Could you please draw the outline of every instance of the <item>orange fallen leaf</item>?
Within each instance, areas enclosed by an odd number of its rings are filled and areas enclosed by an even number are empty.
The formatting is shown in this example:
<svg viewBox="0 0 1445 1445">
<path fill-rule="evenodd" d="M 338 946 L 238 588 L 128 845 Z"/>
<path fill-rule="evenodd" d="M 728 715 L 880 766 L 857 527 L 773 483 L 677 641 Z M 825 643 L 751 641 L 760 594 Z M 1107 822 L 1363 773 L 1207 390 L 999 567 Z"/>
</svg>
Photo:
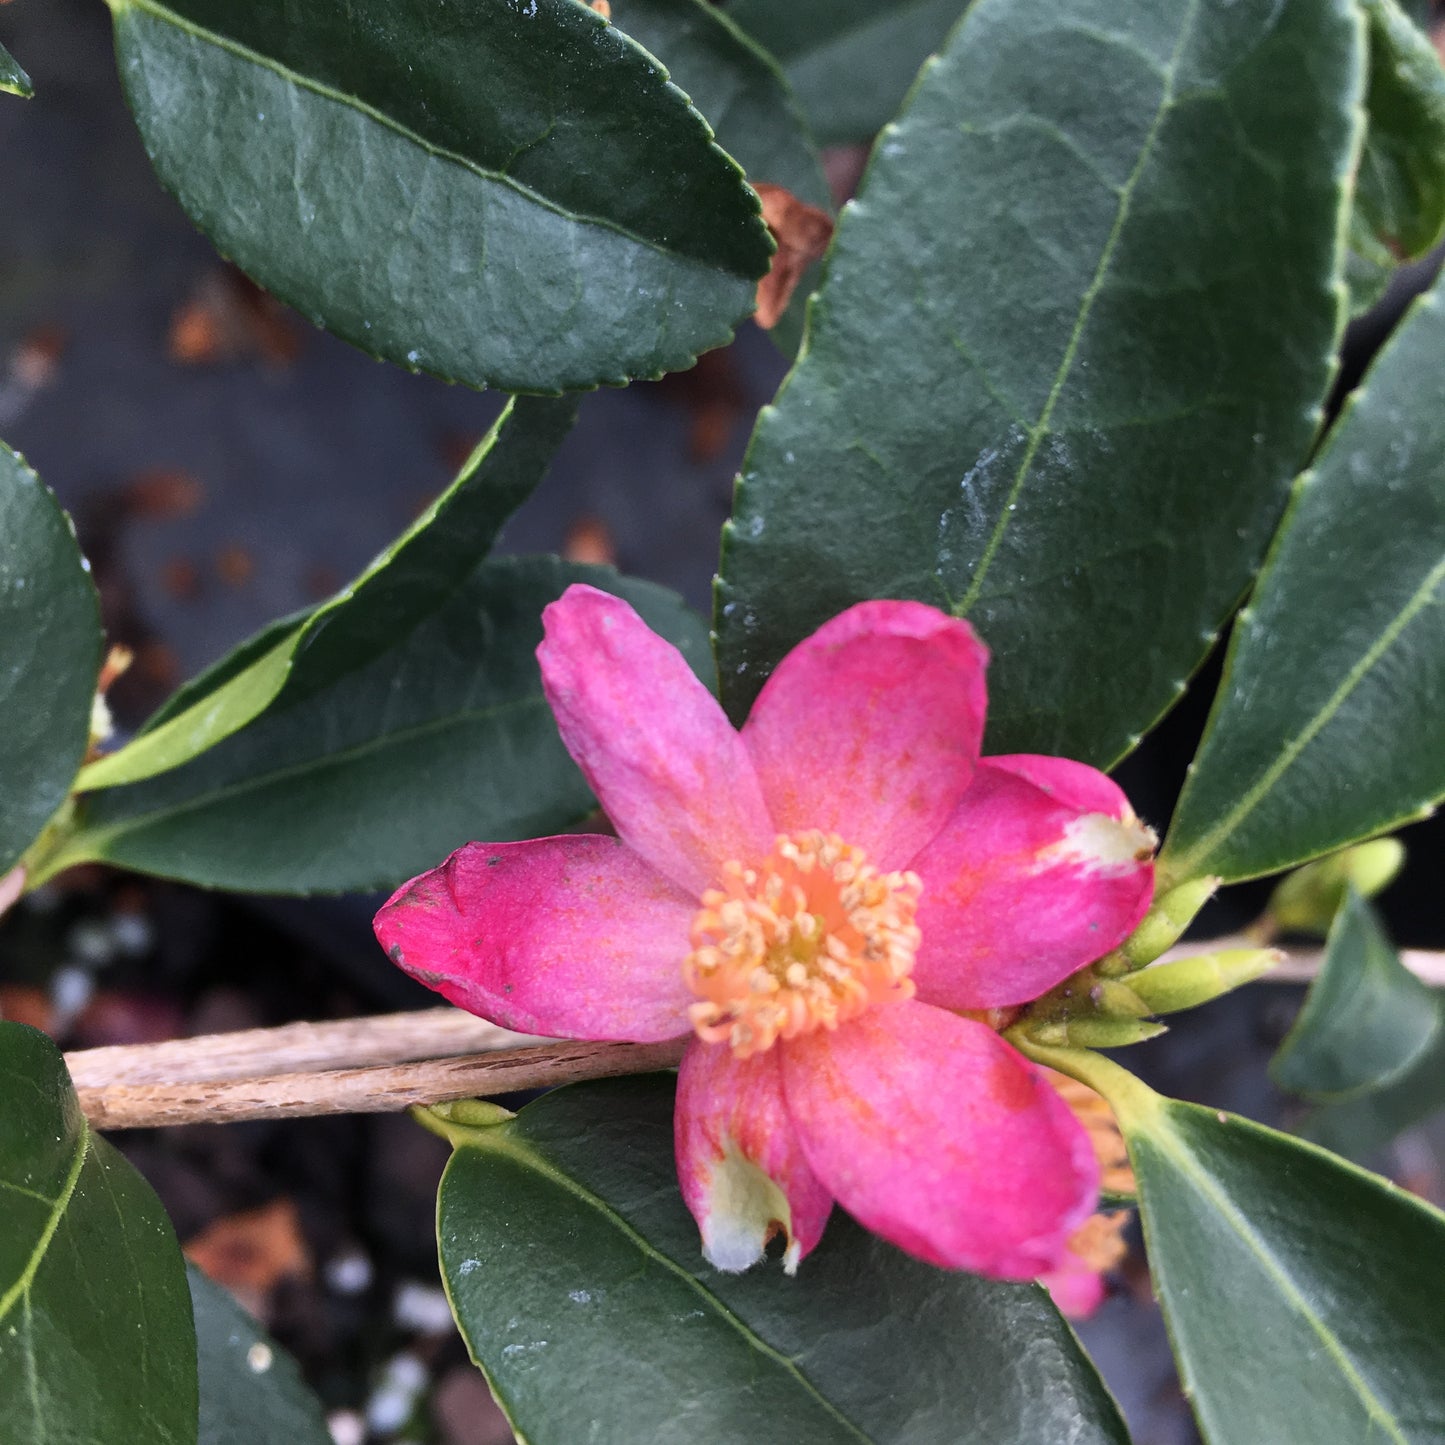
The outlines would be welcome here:
<svg viewBox="0 0 1445 1445">
<path fill-rule="evenodd" d="M 563 541 L 562 556 L 569 562 L 598 565 L 612 565 L 616 563 L 616 551 L 610 532 L 602 521 L 593 517 L 582 517 L 575 521 L 568 529 Z"/>
<path fill-rule="evenodd" d="M 216 1220 L 184 1245 L 184 1252 L 212 1281 L 223 1286 L 248 1310 L 263 1318 L 275 1289 L 286 1279 L 311 1277 L 313 1261 L 303 1236 L 295 1203 L 287 1198 L 279 1198 L 268 1205 Z"/>
<path fill-rule="evenodd" d="M 174 557 L 165 562 L 161 570 L 161 583 L 164 590 L 175 599 L 185 601 L 194 600 L 202 591 L 202 580 L 199 567 L 190 558 Z"/>
<path fill-rule="evenodd" d="M 190 473 L 174 468 L 148 468 L 137 473 L 123 485 L 120 501 L 125 515 L 153 520 L 185 516 L 194 513 L 204 499 L 204 487 Z"/>
<path fill-rule="evenodd" d="M 54 1013 L 48 994 L 38 987 L 19 985 L 0 985 L 0 1019 L 26 1024 L 43 1032 L 52 1032 L 55 1024 Z"/>
<path fill-rule="evenodd" d="M 300 352 L 301 338 L 293 317 L 271 296 L 235 268 L 225 267 L 209 273 L 173 314 L 167 337 L 167 355 L 179 365 L 202 366 L 253 355 L 276 367 L 288 366 Z"/>
<path fill-rule="evenodd" d="M 231 544 L 221 549 L 216 558 L 216 570 L 222 581 L 228 586 L 237 587 L 244 585 L 254 573 L 255 564 L 253 556 L 243 547 L 237 544 Z"/>
<path fill-rule="evenodd" d="M 771 329 L 783 315 L 799 282 L 807 268 L 824 255 L 831 240 L 835 223 L 826 211 L 800 200 L 783 187 L 761 182 L 753 184 L 762 202 L 762 216 L 778 243 L 770 270 L 758 285 L 755 321 L 763 329 Z"/>
</svg>

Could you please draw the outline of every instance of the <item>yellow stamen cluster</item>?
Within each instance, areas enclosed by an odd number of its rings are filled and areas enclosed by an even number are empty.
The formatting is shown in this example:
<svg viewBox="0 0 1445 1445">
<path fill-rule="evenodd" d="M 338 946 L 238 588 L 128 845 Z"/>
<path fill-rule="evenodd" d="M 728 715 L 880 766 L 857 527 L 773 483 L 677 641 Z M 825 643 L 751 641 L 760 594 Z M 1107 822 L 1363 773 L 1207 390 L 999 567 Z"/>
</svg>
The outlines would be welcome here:
<svg viewBox="0 0 1445 1445">
<path fill-rule="evenodd" d="M 684 979 L 700 1000 L 689 1008 L 694 1029 L 705 1042 L 728 1042 L 740 1060 L 816 1028 L 832 1029 L 878 1002 L 907 999 L 914 994 L 911 972 L 921 936 L 914 922 L 922 883 L 913 872 L 878 873 L 862 852 L 834 835 L 813 831 L 778 837 L 770 855 L 756 868 L 732 861 L 723 866 L 721 886 L 705 893 L 691 932 L 692 951 L 683 963 Z"/>
</svg>

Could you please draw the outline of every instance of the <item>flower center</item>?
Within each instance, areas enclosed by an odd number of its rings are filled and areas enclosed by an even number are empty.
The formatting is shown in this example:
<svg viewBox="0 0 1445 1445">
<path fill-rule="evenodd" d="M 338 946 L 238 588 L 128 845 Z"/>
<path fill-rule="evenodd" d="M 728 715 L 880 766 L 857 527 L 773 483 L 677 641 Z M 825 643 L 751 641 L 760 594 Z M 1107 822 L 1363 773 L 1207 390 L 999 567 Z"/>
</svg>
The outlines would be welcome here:
<svg viewBox="0 0 1445 1445">
<path fill-rule="evenodd" d="M 914 921 L 922 883 L 912 871 L 882 874 L 866 861 L 864 853 L 834 835 L 813 831 L 778 836 L 770 855 L 756 868 L 732 860 L 723 866 L 721 886 L 706 892 L 691 929 L 692 951 L 683 962 L 684 979 L 700 1000 L 688 1010 L 698 1036 L 710 1043 L 728 1042 L 740 1060 L 818 1027 L 832 1029 L 876 1003 L 913 997 L 911 974 L 921 935 Z"/>
</svg>

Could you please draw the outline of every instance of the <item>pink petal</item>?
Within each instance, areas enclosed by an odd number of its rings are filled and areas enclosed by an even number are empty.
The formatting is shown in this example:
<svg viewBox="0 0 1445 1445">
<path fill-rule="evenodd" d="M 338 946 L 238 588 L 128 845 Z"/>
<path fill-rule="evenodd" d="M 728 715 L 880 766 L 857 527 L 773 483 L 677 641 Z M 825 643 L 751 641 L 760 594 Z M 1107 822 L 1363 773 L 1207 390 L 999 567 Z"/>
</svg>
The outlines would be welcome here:
<svg viewBox="0 0 1445 1445">
<path fill-rule="evenodd" d="M 783 658 L 757 698 L 743 732 L 779 832 L 821 829 L 865 850 L 871 863 L 885 870 L 901 868 L 940 830 L 965 792 L 978 757 L 986 703 L 984 673 L 989 654 L 968 624 L 917 602 L 875 601 L 858 604 L 826 623 Z"/>
<path fill-rule="evenodd" d="M 614 837 L 571 835 L 514 843 L 465 845 L 438 867 L 404 885 L 376 915 L 376 936 L 395 963 L 458 1006 L 516 1030 L 560 1037 L 645 1042 L 677 1037 L 690 1029 L 686 1009 L 692 998 L 681 975 L 695 903 Z"/>
<path fill-rule="evenodd" d="M 763 1257 L 767 1240 L 780 1229 L 788 1239 L 783 1266 L 790 1275 L 821 1238 L 833 1201 L 806 1163 L 785 1106 L 777 1048 L 739 1061 L 728 1047 L 693 1039 L 685 1053 L 679 1075 L 675 1117 L 675 1139 L 678 1173 L 684 1199 L 699 1225 L 705 1258 L 719 1270 L 742 1271 Z"/>
<path fill-rule="evenodd" d="M 920 999 L 946 1008 L 975 1009 L 1012 1005 L 1035 999 L 1081 967 L 1106 954 L 1130 934 L 1148 908 L 1153 893 L 1152 835 L 1137 821 L 1120 789 L 1099 771 L 1065 759 L 1021 756 L 984 759 L 967 794 L 944 830 L 911 864 L 924 883 L 917 921 L 923 937 L 913 975 Z"/>
<path fill-rule="evenodd" d="M 914 1001 L 875 1008 L 831 1034 L 818 1031 L 782 1045 L 785 1097 L 808 1161 L 839 1203 L 869 1228 L 927 1262 L 1010 1279 L 1032 1278 L 1062 1263 L 1070 1234 L 1091 1213 L 1100 1173 L 1086 1132 L 1038 1072 L 986 1025 Z"/>
<path fill-rule="evenodd" d="M 574 585 L 544 610 L 545 638 L 538 651 L 544 689 L 566 744 L 620 835 L 644 859 L 696 897 L 716 882 L 722 862 L 762 857 L 772 845 L 774 832 L 747 750 L 718 705 L 675 648 L 651 631 L 627 602 L 586 585 Z"/>
<path fill-rule="evenodd" d="M 1072 1319 L 1086 1319 L 1093 1315 L 1106 1297 L 1107 1291 L 1102 1272 L 1092 1268 L 1082 1259 L 1070 1252 L 1060 1267 L 1041 1275 L 1040 1281 L 1047 1289 L 1060 1312 Z"/>
</svg>

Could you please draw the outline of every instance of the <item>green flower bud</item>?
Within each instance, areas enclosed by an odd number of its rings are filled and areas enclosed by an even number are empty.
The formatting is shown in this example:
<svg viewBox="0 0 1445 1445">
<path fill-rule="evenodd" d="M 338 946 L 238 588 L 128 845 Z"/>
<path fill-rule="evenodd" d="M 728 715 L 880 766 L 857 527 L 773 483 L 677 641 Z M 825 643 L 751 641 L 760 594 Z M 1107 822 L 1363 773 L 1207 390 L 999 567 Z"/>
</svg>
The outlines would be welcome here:
<svg viewBox="0 0 1445 1445">
<path fill-rule="evenodd" d="M 1068 1046 L 1088 1048 L 1110 1048 L 1123 1047 L 1151 1039 L 1167 1031 L 1165 1025 L 1146 1019 L 1099 1017 L 1095 1016 L 1072 1020 L 1065 1026 Z"/>
<path fill-rule="evenodd" d="M 1215 877 L 1206 877 L 1181 884 L 1158 898 L 1149 912 L 1118 952 L 1130 969 L 1139 969 L 1159 957 L 1178 941 L 1203 906 L 1218 888 L 1220 880 Z"/>
<path fill-rule="evenodd" d="M 1352 885 L 1362 898 L 1371 898 L 1384 889 L 1398 874 L 1405 860 L 1404 846 L 1395 838 L 1385 838 L 1352 847 L 1297 869 L 1282 880 L 1271 897 L 1265 913 L 1278 931 L 1325 937 L 1345 897 L 1347 888 Z"/>
<path fill-rule="evenodd" d="M 1284 957 L 1278 949 L 1244 949 L 1201 954 L 1150 967 L 1130 976 L 1129 985 L 1154 1013 L 1167 1014 L 1198 1006 L 1261 976 L 1275 966 Z"/>
</svg>

